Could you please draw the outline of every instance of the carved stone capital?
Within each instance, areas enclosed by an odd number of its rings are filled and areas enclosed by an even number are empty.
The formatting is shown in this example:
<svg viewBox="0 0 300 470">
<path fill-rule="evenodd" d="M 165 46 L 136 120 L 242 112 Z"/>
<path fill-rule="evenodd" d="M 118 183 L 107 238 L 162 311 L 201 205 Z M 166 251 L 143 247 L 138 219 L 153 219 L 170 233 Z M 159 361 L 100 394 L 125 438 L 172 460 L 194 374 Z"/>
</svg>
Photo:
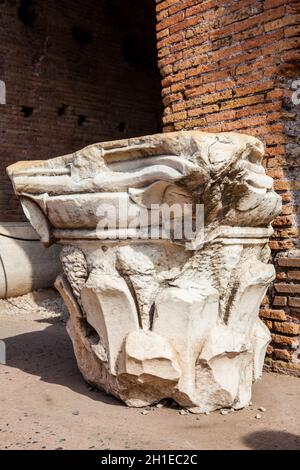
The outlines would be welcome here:
<svg viewBox="0 0 300 470">
<path fill-rule="evenodd" d="M 156 135 L 92 145 L 73 154 L 45 161 L 20 162 L 7 168 L 26 215 L 47 246 L 54 242 L 62 244 L 61 259 L 63 271 L 55 283 L 70 311 L 68 326 L 79 368 L 88 382 L 118 397 L 130 406 L 145 406 L 169 397 L 194 412 L 205 412 L 224 407 L 242 408 L 250 402 L 252 382 L 260 376 L 270 333 L 258 317 L 259 306 L 274 275 L 274 269 L 269 260 L 268 238 L 272 233 L 271 222 L 281 209 L 280 199 L 273 190 L 273 180 L 266 175 L 262 165 L 263 144 L 253 137 L 233 133 L 213 134 L 191 131 Z M 188 236 L 184 230 L 177 238 L 174 229 L 189 216 L 195 226 L 198 205 L 203 207 L 202 235 Z M 168 237 L 164 232 L 162 211 L 172 207 Z M 156 236 L 150 237 L 153 207 L 158 215 Z M 141 212 L 148 217 L 138 219 Z"/>
</svg>

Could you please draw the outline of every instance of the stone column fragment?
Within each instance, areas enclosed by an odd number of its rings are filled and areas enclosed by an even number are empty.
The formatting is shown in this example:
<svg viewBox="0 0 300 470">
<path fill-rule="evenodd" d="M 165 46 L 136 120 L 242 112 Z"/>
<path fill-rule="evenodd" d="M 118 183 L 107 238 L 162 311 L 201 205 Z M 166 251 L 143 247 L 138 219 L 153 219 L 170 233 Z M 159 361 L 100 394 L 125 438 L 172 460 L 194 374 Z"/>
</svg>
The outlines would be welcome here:
<svg viewBox="0 0 300 470">
<path fill-rule="evenodd" d="M 155 403 L 164 398 L 171 398 L 194 413 L 207 412 L 223 407 L 242 408 L 250 402 L 251 385 L 261 374 L 266 348 L 270 340 L 270 333 L 258 317 L 259 306 L 268 286 L 274 277 L 274 269 L 269 260 L 268 240 L 272 233 L 271 222 L 281 209 L 280 199 L 273 190 L 273 180 L 266 175 L 262 165 L 263 145 L 255 138 L 234 133 L 214 134 L 191 131 L 155 135 L 92 145 L 76 153 L 44 161 L 20 162 L 7 168 L 26 215 L 47 247 L 54 242 L 64 245 L 61 255 L 63 271 L 55 283 L 70 311 L 68 327 L 79 367 L 86 381 L 116 396 L 130 406 L 143 406 Z M 186 217 L 191 217 L 191 227 L 197 225 L 197 209 L 201 204 L 203 208 L 202 233 L 196 233 L 177 230 L 185 226 Z M 169 213 L 168 227 L 163 222 Z"/>
</svg>

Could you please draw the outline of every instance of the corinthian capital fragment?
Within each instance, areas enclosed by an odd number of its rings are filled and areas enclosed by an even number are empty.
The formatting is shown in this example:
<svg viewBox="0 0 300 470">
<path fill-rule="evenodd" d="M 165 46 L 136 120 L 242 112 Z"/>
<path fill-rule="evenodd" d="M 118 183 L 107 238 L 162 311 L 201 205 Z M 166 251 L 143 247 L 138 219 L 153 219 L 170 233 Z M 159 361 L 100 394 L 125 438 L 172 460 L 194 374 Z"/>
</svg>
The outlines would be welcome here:
<svg viewBox="0 0 300 470">
<path fill-rule="evenodd" d="M 68 331 L 72 340 L 78 365 L 86 381 L 116 396 L 130 406 L 145 406 L 169 397 L 194 412 L 205 412 L 224 407 L 242 408 L 250 402 L 252 382 L 260 376 L 266 349 L 270 339 L 269 331 L 258 318 L 259 305 L 274 275 L 274 269 L 269 260 L 268 240 L 272 232 L 270 222 L 280 211 L 281 203 L 273 188 L 273 180 L 265 174 L 262 164 L 263 144 L 253 137 L 233 133 L 214 134 L 191 131 L 156 135 L 91 145 L 76 153 L 44 161 L 20 162 L 7 168 L 26 215 L 46 245 L 62 243 L 61 259 L 63 270 L 55 283 L 69 309 Z M 194 230 L 185 230 L 187 225 Z"/>
</svg>

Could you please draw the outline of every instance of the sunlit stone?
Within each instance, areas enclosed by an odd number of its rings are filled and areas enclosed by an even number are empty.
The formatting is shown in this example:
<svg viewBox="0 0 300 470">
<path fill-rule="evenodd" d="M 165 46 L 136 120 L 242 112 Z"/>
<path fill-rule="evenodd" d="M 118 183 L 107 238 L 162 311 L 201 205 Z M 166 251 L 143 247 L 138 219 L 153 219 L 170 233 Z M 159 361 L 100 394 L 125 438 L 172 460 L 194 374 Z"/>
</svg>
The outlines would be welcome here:
<svg viewBox="0 0 300 470">
<path fill-rule="evenodd" d="M 280 198 L 274 193 L 272 179 L 267 176 L 262 165 L 263 145 L 253 137 L 233 133 L 213 134 L 192 131 L 156 135 L 92 145 L 76 153 L 46 161 L 20 162 L 9 167 L 8 172 L 26 215 L 47 246 L 54 242 L 64 245 L 61 254 L 63 271 L 55 283 L 70 311 L 68 326 L 79 368 L 87 381 L 118 397 L 130 406 L 144 406 L 168 397 L 194 412 L 206 412 L 225 407 L 242 408 L 250 402 L 252 382 L 260 376 L 270 333 L 258 317 L 260 303 L 274 275 L 274 269 L 269 260 L 268 240 L 272 232 L 270 224 L 281 208 Z M 139 229 L 134 223 L 141 209 L 148 214 L 154 203 L 156 208 L 177 205 L 173 214 L 173 223 L 193 214 L 197 204 L 204 204 L 204 237 L 187 238 L 185 231 L 179 239 L 175 237 L 172 227 L 169 238 L 137 238 Z M 139 223 L 147 236 L 149 220 Z"/>
</svg>

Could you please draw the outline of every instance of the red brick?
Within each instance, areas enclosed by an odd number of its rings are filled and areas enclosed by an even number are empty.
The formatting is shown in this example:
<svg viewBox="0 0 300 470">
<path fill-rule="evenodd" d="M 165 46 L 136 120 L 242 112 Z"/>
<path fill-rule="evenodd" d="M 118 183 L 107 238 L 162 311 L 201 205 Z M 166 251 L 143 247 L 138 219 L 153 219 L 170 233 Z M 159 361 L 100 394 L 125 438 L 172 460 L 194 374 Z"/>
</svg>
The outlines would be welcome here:
<svg viewBox="0 0 300 470">
<path fill-rule="evenodd" d="M 220 108 L 221 110 L 226 109 L 230 109 L 244 107 L 248 105 L 250 105 L 258 103 L 262 103 L 264 100 L 264 95 L 254 95 L 256 96 L 252 96 L 235 99 L 224 102 L 220 104 Z"/>
<path fill-rule="evenodd" d="M 276 62 L 276 58 L 275 59 L 274 56 L 269 57 L 263 57 L 265 58 L 258 57 L 254 60 L 249 63 L 249 58 L 244 65 L 244 63 L 242 63 L 236 67 L 235 74 L 237 75 L 244 74 L 253 73 L 253 71 L 256 71 L 261 68 L 265 70 L 267 67 L 272 66 L 277 63 Z"/>
<path fill-rule="evenodd" d="M 276 157 L 281 155 L 284 156 L 285 154 L 285 146 L 281 145 L 277 145 L 279 146 L 271 147 L 266 148 L 266 153 L 265 151 L 266 156 L 272 156 L 272 157 L 276 156 Z M 277 102 L 277 104 L 281 104 L 279 103 Z"/>
<path fill-rule="evenodd" d="M 287 275 L 289 279 L 294 280 L 299 280 L 300 282 L 300 271 L 296 271 L 296 270 L 294 271 L 288 271 Z"/>
<path fill-rule="evenodd" d="M 267 170 L 267 175 L 273 178 L 278 179 L 282 178 L 284 177 L 284 173 L 282 169 L 280 168 L 272 168 Z"/>
<path fill-rule="evenodd" d="M 172 15 L 178 12 L 179 11 L 186 9 L 194 4 L 195 0 L 177 0 L 177 2 L 172 6 L 168 9 L 169 15 Z"/>
<path fill-rule="evenodd" d="M 281 213 L 283 215 L 291 215 L 293 212 L 293 206 L 289 204 L 284 204 L 286 205 L 283 205 Z"/>
<path fill-rule="evenodd" d="M 281 293 L 293 294 L 300 293 L 300 284 L 296 284 L 290 283 L 291 284 L 285 283 L 276 283 L 274 287 L 276 291 L 276 292 Z"/>
<path fill-rule="evenodd" d="M 274 320 L 281 321 L 285 321 L 286 319 L 286 315 L 284 310 L 282 309 L 277 309 L 279 310 L 273 309 L 264 308 L 260 310 L 260 316 L 264 318 Z"/>
<path fill-rule="evenodd" d="M 282 229 L 278 229 L 274 231 L 274 237 L 279 238 L 288 238 L 292 237 L 298 238 L 299 236 L 299 229 L 295 227 L 289 227 Z"/>
<path fill-rule="evenodd" d="M 177 102 L 183 99 L 183 97 L 182 93 L 173 93 L 175 94 L 170 94 L 164 97 L 163 99 L 163 103 L 165 106 L 169 106 L 171 104 L 173 105 L 174 102 Z"/>
<path fill-rule="evenodd" d="M 159 31 L 166 28 L 171 26 L 183 20 L 184 18 L 184 13 L 180 11 L 176 15 L 168 16 L 157 23 L 157 31 Z"/>
<path fill-rule="evenodd" d="M 264 3 L 264 9 L 267 10 L 275 7 L 286 3 L 286 0 L 265 0 Z"/>
<path fill-rule="evenodd" d="M 264 322 L 269 329 L 271 330 L 273 326 L 273 322 L 269 320 L 264 320 Z"/>
<path fill-rule="evenodd" d="M 286 361 L 289 361 L 291 358 L 291 353 L 285 349 L 275 349 L 277 348 L 273 349 L 273 353 L 275 358 L 278 359 Z"/>
<path fill-rule="evenodd" d="M 206 115 L 210 113 L 218 111 L 219 109 L 218 105 L 212 105 L 210 106 L 206 106 L 199 108 L 195 108 L 188 111 L 188 117 L 194 117 L 202 115 Z"/>
<path fill-rule="evenodd" d="M 291 307 L 295 307 L 300 308 L 300 297 L 289 297 L 288 302 L 289 306 Z"/>
<path fill-rule="evenodd" d="M 298 20 L 295 15 L 286 15 L 284 16 L 271 22 L 265 24 L 264 27 L 265 31 L 267 32 L 278 28 L 282 28 L 292 24 L 296 23 Z M 287 27 L 286 29 L 285 27 L 285 35 L 286 33 Z"/>
<path fill-rule="evenodd" d="M 182 41 L 183 37 L 183 33 L 180 32 L 176 34 L 170 34 L 165 37 L 159 41 L 157 43 L 157 48 L 160 49 L 164 47 L 177 42 Z"/>
<path fill-rule="evenodd" d="M 285 35 L 288 37 L 295 36 L 299 36 L 299 30 L 300 28 L 298 24 L 297 25 L 288 27 L 289 28 L 285 28 Z"/>
<path fill-rule="evenodd" d="M 269 243 L 271 250 L 278 251 L 287 250 L 291 250 L 296 247 L 295 246 L 293 242 L 293 241 L 288 240 L 286 241 L 275 241 L 271 240 Z"/>
<path fill-rule="evenodd" d="M 299 335 L 300 333 L 300 324 L 297 324 L 289 322 L 275 322 L 277 321 L 273 322 L 273 328 L 276 332 L 283 333 L 291 335 Z"/>
<path fill-rule="evenodd" d="M 274 86 L 274 82 L 272 81 L 267 81 L 265 82 L 259 83 L 246 86 L 247 87 L 241 87 L 236 90 L 235 94 L 237 97 L 259 92 L 264 91 L 266 91 L 273 88 Z"/>
<path fill-rule="evenodd" d="M 197 25 L 199 21 L 200 20 L 196 17 L 191 17 L 193 18 L 186 18 L 182 21 L 178 22 L 174 22 L 174 23 L 170 28 L 170 33 L 172 34 L 177 32 L 178 31 L 182 31 L 194 25 Z"/>
<path fill-rule="evenodd" d="M 195 15 L 199 13 L 201 13 L 215 7 L 219 5 L 219 2 L 216 0 L 201 1 L 198 5 L 194 0 L 191 2 L 190 2 L 192 6 L 186 10 L 186 15 L 187 17 Z"/>
<path fill-rule="evenodd" d="M 261 5 L 254 3 L 250 4 L 246 1 L 240 0 L 239 2 L 238 9 L 235 2 L 229 7 L 226 8 L 226 12 L 227 14 L 222 17 L 220 21 L 220 25 L 225 25 L 239 22 L 239 21 L 249 17 L 250 15 L 254 15 L 258 13 L 262 10 Z"/>
<path fill-rule="evenodd" d="M 300 377 L 300 364 L 289 362 L 278 360 L 273 360 L 269 358 L 266 358 L 265 364 L 266 370 L 270 370 L 277 373 L 282 373 L 291 375 L 296 377 Z"/>
<path fill-rule="evenodd" d="M 267 121 L 265 116 L 256 116 L 254 117 L 245 118 L 241 119 L 238 119 L 233 122 L 224 124 L 224 130 L 234 130 L 256 126 L 259 124 L 263 124 Z"/>
<path fill-rule="evenodd" d="M 166 18 L 168 17 L 168 12 L 167 10 L 163 10 L 165 11 L 158 12 L 156 16 L 157 17 L 157 21 L 161 21 Z"/>
<path fill-rule="evenodd" d="M 180 112 L 172 114 L 165 116 L 164 115 L 163 122 L 166 124 L 172 122 L 179 121 L 186 118 L 187 117 L 187 113 L 184 111 L 185 112 Z"/>
<path fill-rule="evenodd" d="M 287 275 L 285 272 L 276 272 L 276 279 L 278 280 L 282 280 L 286 279 Z"/>
<path fill-rule="evenodd" d="M 286 180 L 282 180 L 280 181 L 275 181 L 274 186 L 275 189 L 278 190 L 286 190 L 290 189 L 291 185 L 290 186 L 290 181 Z M 291 223 L 293 223 L 292 221 Z"/>
<path fill-rule="evenodd" d="M 272 303 L 275 306 L 282 306 L 282 307 L 287 305 L 287 297 L 283 296 L 275 296 Z"/>
<path fill-rule="evenodd" d="M 207 116 L 207 122 L 217 122 L 226 120 L 230 120 L 235 119 L 236 112 L 233 110 L 229 110 L 227 111 L 215 113 L 211 115 Z"/>
<path fill-rule="evenodd" d="M 168 57 L 165 57 L 159 60 L 158 63 L 159 67 L 162 68 L 166 66 L 167 65 L 172 64 L 177 61 L 181 59 L 182 57 L 182 52 L 180 52 L 178 53 Z"/>
<path fill-rule="evenodd" d="M 185 93 L 186 97 L 192 97 L 202 95 L 206 95 L 207 93 L 211 93 L 215 91 L 215 84 L 213 83 L 209 83 L 202 86 L 195 88 L 187 89 Z"/>
<path fill-rule="evenodd" d="M 164 0 L 159 2 L 155 2 L 157 3 L 156 7 L 156 11 L 159 12 L 164 9 L 166 9 L 173 6 L 173 5 L 177 4 L 182 1 L 180 0 Z"/>
<path fill-rule="evenodd" d="M 300 268 L 300 258 L 286 257 L 280 257 L 276 259 L 279 266 L 290 267 L 296 267 Z"/>
<path fill-rule="evenodd" d="M 178 73 L 170 75 L 163 79 L 162 82 L 163 86 L 167 86 L 167 87 L 177 82 L 182 80 L 184 77 L 184 72 L 180 72 L 182 73 Z"/>
<path fill-rule="evenodd" d="M 296 349 L 299 345 L 299 340 L 296 338 L 282 335 L 276 334 L 272 334 L 272 339 L 275 344 L 277 344 L 289 346 L 294 349 Z"/>
</svg>

